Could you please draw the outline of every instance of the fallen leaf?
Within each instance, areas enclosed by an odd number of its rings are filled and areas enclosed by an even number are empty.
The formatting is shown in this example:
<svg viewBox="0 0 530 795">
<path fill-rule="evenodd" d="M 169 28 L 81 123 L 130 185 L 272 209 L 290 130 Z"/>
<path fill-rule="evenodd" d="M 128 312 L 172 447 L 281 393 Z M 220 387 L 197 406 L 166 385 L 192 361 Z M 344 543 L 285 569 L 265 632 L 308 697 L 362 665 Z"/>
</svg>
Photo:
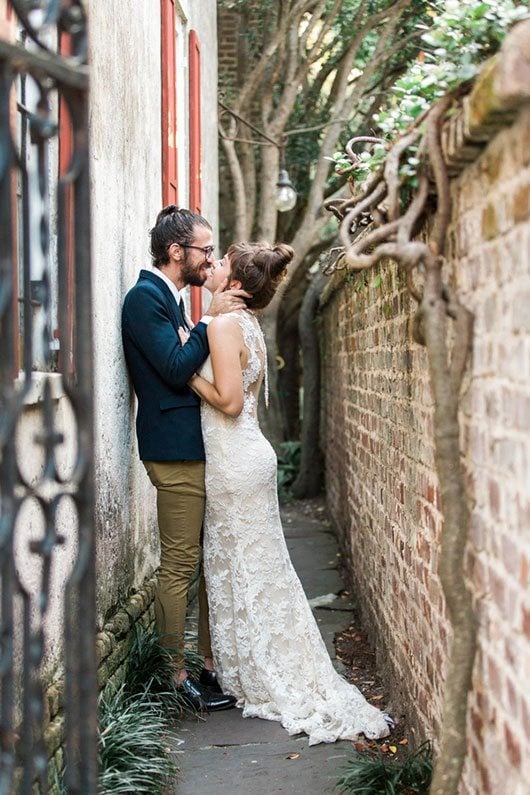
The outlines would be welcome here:
<svg viewBox="0 0 530 795">
<path fill-rule="evenodd" d="M 403 745 L 403 746 L 408 744 L 408 740 L 406 737 L 398 742 L 399 745 Z"/>
<path fill-rule="evenodd" d="M 293 754 L 289 754 L 286 758 L 290 760 L 294 760 L 300 758 L 300 754 L 298 753 L 291 753 Z"/>
<path fill-rule="evenodd" d="M 374 700 L 380 700 L 384 698 L 384 695 L 382 694 L 380 695 L 369 695 L 367 698 Z"/>
<path fill-rule="evenodd" d="M 393 745 L 391 745 L 390 744 L 389 749 L 392 754 L 395 754 L 397 751 L 397 747 Z"/>
<path fill-rule="evenodd" d="M 380 748 L 381 752 L 386 753 L 388 752 L 389 748 L 387 744 L 385 743 L 380 746 Z"/>
<path fill-rule="evenodd" d="M 354 746 L 357 751 L 364 751 L 366 748 L 367 747 L 363 744 L 365 743 L 358 743 L 360 742 L 356 743 L 355 742 Z"/>
</svg>

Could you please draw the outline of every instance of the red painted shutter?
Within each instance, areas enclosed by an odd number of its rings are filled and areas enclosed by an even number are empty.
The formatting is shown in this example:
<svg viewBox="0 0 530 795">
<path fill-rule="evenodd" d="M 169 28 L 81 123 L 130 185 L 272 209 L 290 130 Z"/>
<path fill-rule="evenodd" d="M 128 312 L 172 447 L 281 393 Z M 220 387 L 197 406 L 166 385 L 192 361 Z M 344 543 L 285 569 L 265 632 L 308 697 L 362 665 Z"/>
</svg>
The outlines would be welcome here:
<svg viewBox="0 0 530 795">
<path fill-rule="evenodd" d="M 189 35 L 189 114 L 190 180 L 190 209 L 201 215 L 201 84 L 200 61 L 200 43 L 196 32 L 192 30 Z M 193 322 L 197 323 L 202 314 L 202 289 L 198 287 L 191 287 L 191 313 Z"/>
<path fill-rule="evenodd" d="M 163 205 L 178 203 L 177 165 L 178 164 L 177 149 L 176 79 L 176 37 L 174 0 L 161 0 L 161 50 L 162 118 L 161 122 L 162 138 L 162 199 Z"/>
</svg>

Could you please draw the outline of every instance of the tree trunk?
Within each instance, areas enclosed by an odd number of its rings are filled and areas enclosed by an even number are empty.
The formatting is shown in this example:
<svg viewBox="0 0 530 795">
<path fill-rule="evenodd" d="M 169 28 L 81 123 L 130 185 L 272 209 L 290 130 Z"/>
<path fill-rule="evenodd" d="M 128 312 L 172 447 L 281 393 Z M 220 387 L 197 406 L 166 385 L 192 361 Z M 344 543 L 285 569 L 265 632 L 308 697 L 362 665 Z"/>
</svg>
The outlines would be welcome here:
<svg viewBox="0 0 530 795">
<path fill-rule="evenodd" d="M 264 313 L 260 318 L 260 322 L 264 335 L 267 351 L 269 393 L 269 403 L 268 408 L 264 408 L 263 401 L 260 401 L 259 416 L 260 426 L 264 434 L 278 454 L 281 444 L 286 438 L 278 385 L 278 367 L 276 341 L 277 306 L 276 311 L 268 315 Z"/>
<path fill-rule="evenodd" d="M 465 308 L 458 304 L 455 334 L 458 348 L 449 361 L 446 339 L 446 311 L 440 265 L 432 263 L 426 270 L 423 319 L 434 405 L 435 460 L 440 484 L 444 522 L 440 559 L 440 577 L 453 631 L 452 645 L 445 685 L 441 748 L 436 760 L 430 795 L 457 795 L 462 771 L 467 754 L 466 732 L 467 718 L 467 697 L 471 688 L 476 646 L 477 623 L 472 600 L 464 575 L 464 559 L 469 527 L 469 511 L 460 457 L 458 409 L 462 375 L 471 345 L 472 318 Z"/>
<path fill-rule="evenodd" d="M 262 147 L 260 176 L 261 174 L 260 187 L 259 204 L 257 208 L 257 223 L 258 237 L 273 243 L 275 243 L 277 223 L 277 210 L 274 199 L 279 170 L 279 152 L 277 148 L 272 146 L 268 147 Z"/>
<path fill-rule="evenodd" d="M 300 409 L 299 392 L 301 376 L 298 322 L 299 308 L 292 314 L 278 319 L 278 347 L 282 365 L 278 371 L 278 384 L 283 412 L 285 432 L 287 440 L 298 440 L 300 436 Z"/>
<path fill-rule="evenodd" d="M 303 359 L 303 412 L 301 442 L 301 457 L 300 470 L 292 488 L 293 495 L 297 498 L 316 496 L 321 491 L 322 459 L 319 442 L 320 432 L 320 350 L 318 329 L 316 323 L 320 295 L 327 278 L 319 271 L 314 277 L 305 295 L 299 315 L 299 330 Z"/>
</svg>

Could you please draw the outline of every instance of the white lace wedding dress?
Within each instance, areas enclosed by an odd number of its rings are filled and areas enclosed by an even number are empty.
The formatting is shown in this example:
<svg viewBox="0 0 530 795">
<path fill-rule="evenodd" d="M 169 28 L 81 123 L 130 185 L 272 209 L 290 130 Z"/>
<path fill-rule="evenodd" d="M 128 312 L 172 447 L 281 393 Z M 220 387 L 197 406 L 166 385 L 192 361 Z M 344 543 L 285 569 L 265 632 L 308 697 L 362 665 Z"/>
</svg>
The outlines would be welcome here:
<svg viewBox="0 0 530 795">
<path fill-rule="evenodd" d="M 256 416 L 257 398 L 265 370 L 266 354 L 263 336 L 256 317 L 251 312 L 239 311 L 228 315 L 241 325 L 249 361 L 243 372 L 244 406 L 240 417 L 233 419 L 206 404 L 202 404 L 202 426 L 206 451 L 206 507 L 204 531 L 204 566 L 209 599 L 212 645 L 216 668 L 224 692 L 236 696 L 244 715 L 279 721 L 290 735 L 305 732 L 309 737 L 309 744 L 355 738 L 360 732 L 370 739 L 388 735 L 388 726 L 382 712 L 368 703 L 356 687 L 347 683 L 334 669 L 301 585 L 290 560 L 280 521 L 276 482 L 276 456 L 270 444 L 261 433 Z M 201 369 L 201 375 L 211 382 L 213 377 L 209 358 Z"/>
</svg>

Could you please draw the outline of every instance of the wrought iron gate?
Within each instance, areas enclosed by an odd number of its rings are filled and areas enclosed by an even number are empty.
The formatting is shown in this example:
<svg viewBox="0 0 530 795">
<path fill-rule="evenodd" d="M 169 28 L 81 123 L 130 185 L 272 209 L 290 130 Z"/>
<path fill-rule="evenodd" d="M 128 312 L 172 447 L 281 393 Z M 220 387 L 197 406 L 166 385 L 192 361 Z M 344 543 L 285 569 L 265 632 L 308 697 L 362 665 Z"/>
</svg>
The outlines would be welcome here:
<svg viewBox="0 0 530 795">
<path fill-rule="evenodd" d="M 58 665 L 64 675 L 65 790 L 71 794 L 97 792 L 93 475 L 92 346 L 88 148 L 88 74 L 86 62 L 86 19 L 83 0 L 0 0 L 0 98 L 0 549 L 1 597 L 0 678 L 0 793 L 32 793 L 36 783 L 42 793 L 49 792 L 48 753 L 44 731 L 46 705 L 43 672 L 48 676 L 50 645 L 65 646 Z M 59 590 L 64 604 L 64 641 L 50 636 L 51 603 L 57 600 L 56 585 L 62 574 L 56 560 L 69 548 L 68 571 Z M 64 412 L 74 430 L 72 455 L 66 465 L 58 461 L 65 446 Z M 31 427 L 30 441 L 20 437 Z"/>
</svg>

